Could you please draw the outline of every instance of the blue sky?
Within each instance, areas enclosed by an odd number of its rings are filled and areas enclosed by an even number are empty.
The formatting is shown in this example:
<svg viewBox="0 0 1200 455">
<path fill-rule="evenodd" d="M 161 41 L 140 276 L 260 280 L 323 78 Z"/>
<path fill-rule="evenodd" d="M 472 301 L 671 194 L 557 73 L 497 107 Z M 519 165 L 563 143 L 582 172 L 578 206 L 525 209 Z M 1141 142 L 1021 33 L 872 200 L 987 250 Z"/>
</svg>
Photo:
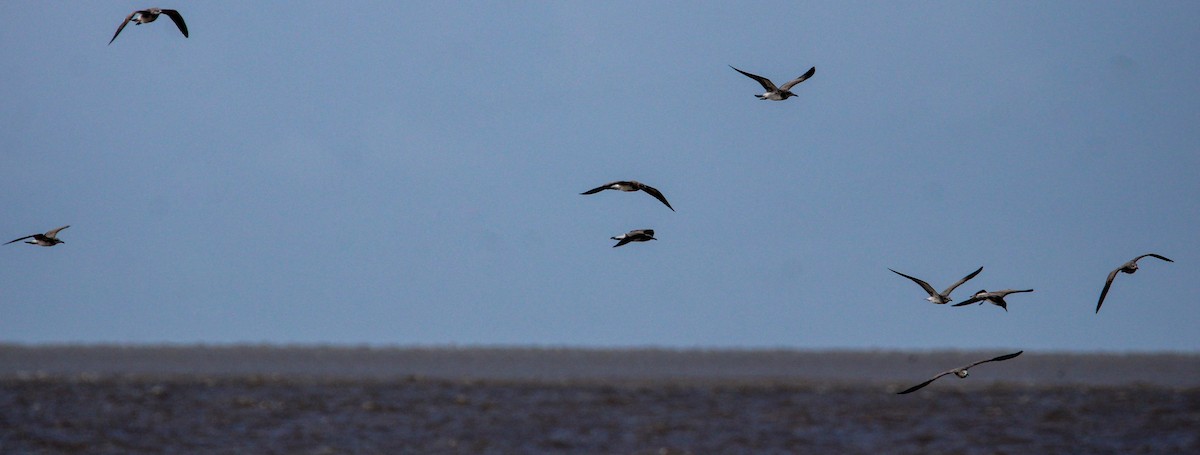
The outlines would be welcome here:
<svg viewBox="0 0 1200 455">
<path fill-rule="evenodd" d="M 16 244 L 0 247 L 0 341 L 30 343 L 299 343 L 940 349 L 1011 348 L 1082 351 L 1199 350 L 1200 314 L 1194 290 L 1200 276 L 1200 77 L 1200 6 L 1186 2 L 1097 2 L 897 3 L 493 2 L 253 3 L 205 1 L 158 5 L 182 12 L 192 35 L 185 40 L 167 19 L 125 29 L 112 45 L 105 44 L 126 14 L 147 4 L 93 1 L 54 9 L 27 2 L 0 3 L 9 24 L 0 31 L 0 151 L 0 234 L 12 239 L 70 223 L 53 249 Z M 918 286 L 888 271 L 888 267 L 925 279 L 939 289 L 980 266 L 985 270 L 953 295 L 959 302 L 978 289 L 1035 288 L 1009 299 L 1009 313 L 991 305 L 956 308 L 929 304 Z M 817 72 L 786 102 L 757 101 L 761 88 L 727 64 L 783 82 L 815 65 Z M 1151 251 L 1177 262 L 1143 261 L 1140 273 L 1119 276 L 1100 314 L 1092 314 L 1106 274 L 1130 258 Z M 637 179 L 661 189 L 677 212 L 640 193 L 577 194 L 604 182 Z M 609 237 L 637 228 L 654 228 L 659 241 L 612 248 Z"/>
</svg>

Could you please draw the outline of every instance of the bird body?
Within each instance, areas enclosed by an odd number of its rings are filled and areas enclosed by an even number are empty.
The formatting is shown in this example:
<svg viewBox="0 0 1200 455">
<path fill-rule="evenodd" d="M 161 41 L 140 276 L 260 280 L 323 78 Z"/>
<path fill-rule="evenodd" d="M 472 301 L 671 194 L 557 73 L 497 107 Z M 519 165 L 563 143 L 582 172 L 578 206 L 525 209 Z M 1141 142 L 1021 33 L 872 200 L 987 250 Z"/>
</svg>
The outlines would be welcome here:
<svg viewBox="0 0 1200 455">
<path fill-rule="evenodd" d="M 594 194 L 606 190 L 617 190 L 627 192 L 642 191 L 656 198 L 674 212 L 674 210 L 663 194 L 658 190 L 650 186 L 637 181 L 615 181 L 597 187 L 579 194 L 584 195 Z"/>
<path fill-rule="evenodd" d="M 1020 293 L 1033 292 L 1033 289 L 1020 290 L 1006 289 L 1005 290 L 989 292 L 985 290 L 981 290 L 976 293 L 969 299 L 952 306 L 963 306 L 978 302 L 982 304 L 983 300 L 989 302 L 1002 308 L 1007 312 L 1007 304 L 1004 298 L 1008 295 L 1014 293 Z"/>
<path fill-rule="evenodd" d="M 23 243 L 48 247 L 65 242 L 56 237 L 58 232 L 69 227 L 69 224 L 49 231 L 43 234 L 35 234 L 16 239 L 5 243 L 5 245 L 28 239 L 33 239 Z"/>
<path fill-rule="evenodd" d="M 754 95 L 761 100 L 768 100 L 781 101 L 793 96 L 798 96 L 789 90 L 793 87 L 806 80 L 815 74 L 815 66 L 802 75 L 778 87 L 771 81 L 767 78 L 743 71 L 729 65 L 732 69 L 760 83 L 766 92 L 761 95 Z"/>
<path fill-rule="evenodd" d="M 900 394 L 905 394 L 913 392 L 922 388 L 928 385 L 934 381 L 946 375 L 953 374 L 960 378 L 966 378 L 969 374 L 969 369 L 977 365 L 990 362 L 1003 361 L 1019 356 L 1023 351 L 1004 355 L 989 359 L 976 362 L 966 366 L 945 371 L 924 382 L 897 393 Z"/>
<path fill-rule="evenodd" d="M 128 15 L 116 31 L 109 43 L 110 45 L 121 32 L 131 21 L 137 25 L 153 22 L 161 15 L 164 14 L 170 17 L 186 39 L 189 35 L 186 24 L 180 13 L 174 9 L 151 8 L 142 10 L 138 10 Z"/>
<path fill-rule="evenodd" d="M 1157 254 L 1152 253 L 1148 253 L 1137 257 L 1127 262 L 1120 267 L 1110 272 L 1107 278 L 1098 301 L 1095 312 L 1097 313 L 1102 305 L 1109 290 L 1118 272 L 1122 273 L 1131 274 L 1135 273 L 1139 268 L 1137 262 L 1141 259 L 1148 256 L 1169 262 L 1174 262 L 1173 260 Z"/>
<path fill-rule="evenodd" d="M 907 275 L 889 268 L 892 272 L 909 279 L 921 286 L 930 296 L 925 299 L 935 304 L 945 304 L 952 301 L 950 294 L 958 287 L 967 281 L 973 278 L 981 272 L 983 267 L 980 268 L 961 279 L 948 287 L 943 291 L 939 293 L 930 285 L 926 282 L 917 278 Z"/>
<path fill-rule="evenodd" d="M 638 229 L 636 230 L 632 230 L 627 233 L 612 237 L 610 238 L 613 240 L 618 240 L 618 243 L 613 246 L 615 248 L 631 242 L 642 242 L 652 240 L 658 240 L 652 236 L 654 236 L 654 229 Z"/>
</svg>

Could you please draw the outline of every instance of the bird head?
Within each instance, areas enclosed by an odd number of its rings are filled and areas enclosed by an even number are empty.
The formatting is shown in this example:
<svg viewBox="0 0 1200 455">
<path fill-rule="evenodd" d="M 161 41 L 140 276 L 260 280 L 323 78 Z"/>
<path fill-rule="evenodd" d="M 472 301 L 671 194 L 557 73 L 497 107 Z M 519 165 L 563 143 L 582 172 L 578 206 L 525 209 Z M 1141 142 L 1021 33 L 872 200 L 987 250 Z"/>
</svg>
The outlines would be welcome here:
<svg viewBox="0 0 1200 455">
<path fill-rule="evenodd" d="M 966 378 L 969 374 L 968 370 L 962 369 L 964 370 L 958 370 L 953 373 L 960 378 Z"/>
</svg>

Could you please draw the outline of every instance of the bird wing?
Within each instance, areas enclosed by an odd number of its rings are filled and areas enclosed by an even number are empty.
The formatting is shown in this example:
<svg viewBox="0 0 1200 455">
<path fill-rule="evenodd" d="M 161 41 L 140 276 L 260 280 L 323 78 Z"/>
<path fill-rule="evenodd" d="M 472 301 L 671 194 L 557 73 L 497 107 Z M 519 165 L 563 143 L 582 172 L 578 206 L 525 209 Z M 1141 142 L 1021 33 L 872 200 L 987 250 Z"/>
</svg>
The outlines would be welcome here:
<svg viewBox="0 0 1200 455">
<path fill-rule="evenodd" d="M 675 210 L 671 206 L 667 200 L 660 191 L 650 186 L 641 183 L 640 188 L 641 190 L 651 195 L 657 199 L 664 204 L 673 211 Z"/>
<path fill-rule="evenodd" d="M 1002 298 L 1010 294 L 1015 293 L 1026 293 L 1035 291 L 1032 289 L 1021 290 L 1006 289 L 999 291 L 992 292 L 999 295 L 997 296 Z"/>
<path fill-rule="evenodd" d="M 1139 256 L 1132 261 L 1135 262 L 1143 258 L 1148 256 L 1153 257 L 1169 262 L 1174 262 L 1174 261 L 1170 259 L 1160 255 L 1152 253 L 1150 253 Z"/>
<path fill-rule="evenodd" d="M 16 239 L 5 243 L 5 245 L 13 243 L 34 237 L 39 234 L 33 234 L 35 235 L 31 235 Z"/>
<path fill-rule="evenodd" d="M 977 365 L 990 362 L 1002 361 L 1010 359 L 1018 356 L 1024 352 L 1019 350 L 1018 352 L 1004 355 L 989 359 L 976 362 L 962 369 L 968 369 Z"/>
<path fill-rule="evenodd" d="M 54 238 L 57 236 L 58 232 L 71 226 L 67 225 L 49 231 L 45 233 L 45 236 L 49 238 Z"/>
<path fill-rule="evenodd" d="M 815 66 L 811 68 L 807 72 L 793 80 L 790 81 L 781 86 L 780 89 L 785 91 L 789 90 L 796 85 L 806 80 L 815 74 Z"/>
<path fill-rule="evenodd" d="M 973 278 L 980 273 L 984 269 L 981 267 L 950 286 L 943 291 L 942 295 L 949 296 L 953 291 L 955 289 L 967 281 Z"/>
<path fill-rule="evenodd" d="M 627 235 L 620 239 L 619 239 L 618 243 L 613 246 L 613 248 L 615 248 L 626 244 L 632 241 L 632 237 L 629 235 Z"/>
<path fill-rule="evenodd" d="M 911 387 L 896 394 L 907 394 L 913 392 L 922 388 L 928 385 L 938 379 L 948 374 L 952 374 L 955 370 L 949 370 L 944 372 L 943 372 L 926 381 Z"/>
<path fill-rule="evenodd" d="M 131 20 L 135 15 L 141 12 L 140 9 L 139 11 L 135 11 L 127 16 L 124 20 L 120 25 L 116 31 L 108 44 L 111 44 L 123 29 Z"/>
<path fill-rule="evenodd" d="M 1099 310 L 1116 276 L 1121 269 L 1120 268 L 1112 270 L 1108 276 L 1099 298 L 1095 312 L 1098 313 Z"/>
<path fill-rule="evenodd" d="M 935 289 L 925 281 L 919 279 L 902 273 L 889 268 L 889 270 L 899 275 L 909 279 L 913 281 L 922 287 L 931 297 L 938 295 Z"/>
<path fill-rule="evenodd" d="M 602 185 L 582 193 L 579 194 L 583 195 L 587 195 L 594 194 L 607 189 L 611 189 L 611 187 L 620 182 L 611 182 L 604 185 Z"/>
<path fill-rule="evenodd" d="M 163 9 L 161 14 L 165 14 L 171 18 L 178 28 L 186 38 L 189 36 L 188 30 L 183 18 L 179 12 L 175 10 L 171 9 Z"/>
<path fill-rule="evenodd" d="M 986 299 L 986 297 L 972 297 L 972 298 L 956 304 L 951 305 L 956 307 L 960 306 L 963 306 L 978 302 Z"/>
<path fill-rule="evenodd" d="M 743 71 L 734 67 L 730 66 L 731 68 L 740 73 L 757 81 L 762 85 L 765 90 L 769 91 L 773 91 L 778 90 L 774 84 L 768 79 L 754 74 Z"/>
</svg>

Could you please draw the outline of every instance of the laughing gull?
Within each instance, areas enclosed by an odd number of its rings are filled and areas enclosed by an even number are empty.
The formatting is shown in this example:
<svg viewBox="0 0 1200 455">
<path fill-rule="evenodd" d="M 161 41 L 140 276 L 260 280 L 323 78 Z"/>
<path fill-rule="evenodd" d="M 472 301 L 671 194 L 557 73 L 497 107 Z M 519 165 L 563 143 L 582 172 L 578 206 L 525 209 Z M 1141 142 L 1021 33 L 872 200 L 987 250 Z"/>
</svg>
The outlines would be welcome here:
<svg viewBox="0 0 1200 455">
<path fill-rule="evenodd" d="M 902 273 L 889 268 L 890 270 L 899 275 L 909 279 L 915 282 L 923 288 L 930 296 L 925 299 L 936 304 L 945 304 L 952 301 L 950 297 L 951 292 L 959 286 L 976 276 L 982 271 L 983 267 L 980 268 L 951 285 L 939 294 L 931 285 L 922 280 Z"/>
<path fill-rule="evenodd" d="M 897 393 L 900 394 L 905 394 L 913 392 L 922 388 L 928 385 L 934 381 L 946 375 L 953 374 L 960 378 L 966 378 L 969 374 L 968 370 L 973 367 L 984 363 L 1007 360 L 1018 356 L 1024 352 L 1019 350 L 1018 352 L 976 362 L 964 367 L 949 370 L 941 373 L 926 381 Z"/>
<path fill-rule="evenodd" d="M 5 243 L 5 245 L 27 239 L 34 239 L 25 243 L 47 247 L 53 246 L 60 243 L 66 243 L 56 237 L 58 232 L 69 227 L 69 226 L 63 226 L 49 231 L 44 234 L 35 234 L 16 239 Z"/>
<path fill-rule="evenodd" d="M 1007 305 L 1004 299 L 1007 295 L 1014 293 L 1020 293 L 1033 292 L 1033 289 L 1021 290 L 1006 289 L 999 291 L 989 292 L 985 290 L 981 290 L 976 293 L 969 299 L 963 302 L 952 305 L 956 307 L 967 305 L 978 302 L 982 304 L 983 300 L 989 302 L 1002 308 L 1007 312 Z"/>
<path fill-rule="evenodd" d="M 642 242 L 652 240 L 658 240 L 652 236 L 655 234 L 653 229 L 638 229 L 629 231 L 628 233 L 613 237 L 611 239 L 619 241 L 613 248 L 621 246 L 631 242 Z"/>
<path fill-rule="evenodd" d="M 126 17 L 114 34 L 109 44 L 111 44 L 128 23 L 133 22 L 138 25 L 152 22 L 156 20 L 160 14 L 164 14 L 170 17 L 185 37 L 188 37 L 188 30 L 183 18 L 178 11 L 171 9 L 149 8 L 147 9 L 135 11 Z"/>
<path fill-rule="evenodd" d="M 594 194 L 604 190 L 618 190 L 626 192 L 632 192 L 640 190 L 656 198 L 673 211 L 675 211 L 660 191 L 652 187 L 636 181 L 616 181 L 592 189 L 580 194 L 585 195 Z"/>
<path fill-rule="evenodd" d="M 1112 283 L 1119 271 L 1127 274 L 1133 274 L 1139 269 L 1137 262 L 1141 259 L 1148 256 L 1154 257 L 1169 262 L 1174 262 L 1173 260 L 1157 254 L 1149 253 L 1137 257 L 1127 262 L 1120 267 L 1112 271 L 1108 276 L 1095 310 L 1097 314 L 1102 305 Z"/>
<path fill-rule="evenodd" d="M 766 91 L 761 95 L 754 95 L 761 100 L 773 100 L 780 101 L 797 95 L 790 91 L 791 88 L 811 77 L 815 72 L 815 66 L 802 75 L 786 83 L 779 87 L 776 87 L 773 82 L 766 78 L 740 70 L 730 65 L 731 68 L 740 73 L 759 82 Z"/>
</svg>

